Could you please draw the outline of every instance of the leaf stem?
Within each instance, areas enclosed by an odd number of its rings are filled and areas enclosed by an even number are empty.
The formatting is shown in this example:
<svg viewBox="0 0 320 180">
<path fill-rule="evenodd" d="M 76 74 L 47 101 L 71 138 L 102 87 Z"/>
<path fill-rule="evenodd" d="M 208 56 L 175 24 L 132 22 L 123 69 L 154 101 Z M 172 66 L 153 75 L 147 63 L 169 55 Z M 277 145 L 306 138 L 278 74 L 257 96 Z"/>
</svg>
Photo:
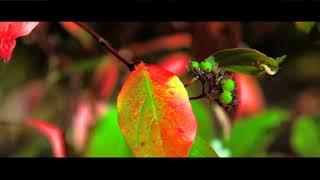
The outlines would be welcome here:
<svg viewBox="0 0 320 180">
<path fill-rule="evenodd" d="M 220 125 L 222 129 L 223 135 L 225 139 L 229 139 L 230 137 L 231 126 L 230 119 L 224 109 L 216 103 L 211 101 L 210 102 L 212 111 L 213 111 L 216 118 L 216 119 Z"/>
<path fill-rule="evenodd" d="M 197 80 L 199 79 L 196 77 L 194 77 L 185 84 L 183 85 L 186 87 L 187 87 L 191 85 Z"/>
<path fill-rule="evenodd" d="M 116 57 L 130 69 L 130 71 L 133 71 L 134 69 L 134 64 L 133 62 L 126 59 L 121 56 L 107 41 L 107 40 L 100 35 L 93 29 L 91 27 L 79 22 L 73 22 L 76 24 L 80 27 L 86 31 L 104 47 L 106 51 L 110 52 L 112 54 Z"/>
</svg>

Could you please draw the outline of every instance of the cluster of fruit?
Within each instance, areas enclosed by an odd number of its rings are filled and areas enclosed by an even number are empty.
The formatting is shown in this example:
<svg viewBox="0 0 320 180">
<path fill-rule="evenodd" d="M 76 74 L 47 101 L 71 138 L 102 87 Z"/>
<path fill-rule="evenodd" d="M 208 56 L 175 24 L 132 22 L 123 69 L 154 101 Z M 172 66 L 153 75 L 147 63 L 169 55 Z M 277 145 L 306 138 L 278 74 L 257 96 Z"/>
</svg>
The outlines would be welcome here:
<svg viewBox="0 0 320 180">
<path fill-rule="evenodd" d="M 191 61 L 191 68 L 197 78 L 203 83 L 206 81 L 210 82 L 209 83 L 209 89 L 208 93 L 216 92 L 218 88 L 219 95 L 218 99 L 220 103 L 226 106 L 226 105 L 230 105 L 233 101 L 234 97 L 233 96 L 233 92 L 235 89 L 235 84 L 234 80 L 226 75 L 229 73 L 223 72 L 220 68 L 219 70 L 218 64 L 215 60 L 213 56 L 209 56 L 208 58 L 203 61 L 199 62 L 195 61 Z M 219 87 L 214 87 L 215 85 L 219 85 Z M 212 85 L 210 88 L 210 84 Z"/>
<path fill-rule="evenodd" d="M 218 68 L 218 66 L 216 62 L 215 61 L 213 56 L 211 56 L 209 57 L 203 61 L 199 63 L 200 62 L 194 61 L 191 62 L 191 69 L 192 67 L 193 71 L 197 71 L 198 70 L 204 73 L 204 72 L 208 71 L 206 72 L 217 72 Z"/>
<path fill-rule="evenodd" d="M 221 81 L 221 83 L 223 91 L 220 95 L 219 98 L 219 100 L 222 104 L 227 105 L 231 103 L 233 99 L 233 92 L 235 88 L 235 82 L 231 79 L 225 79 Z"/>
</svg>

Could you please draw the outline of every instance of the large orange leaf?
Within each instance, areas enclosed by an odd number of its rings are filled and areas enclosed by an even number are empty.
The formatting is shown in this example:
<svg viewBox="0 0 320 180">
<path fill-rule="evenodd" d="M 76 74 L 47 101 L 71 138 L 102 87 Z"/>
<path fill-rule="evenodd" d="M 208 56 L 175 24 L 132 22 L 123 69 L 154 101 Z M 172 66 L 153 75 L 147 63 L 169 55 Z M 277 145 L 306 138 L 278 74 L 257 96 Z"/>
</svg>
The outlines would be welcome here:
<svg viewBox="0 0 320 180">
<path fill-rule="evenodd" d="M 123 134 L 134 155 L 140 157 L 186 157 L 188 154 L 195 137 L 197 126 L 195 117 L 192 110 L 187 92 L 178 77 L 166 70 L 158 66 L 141 63 L 136 68 L 129 76 L 122 88 L 119 94 L 117 102 L 119 122 Z"/>
</svg>

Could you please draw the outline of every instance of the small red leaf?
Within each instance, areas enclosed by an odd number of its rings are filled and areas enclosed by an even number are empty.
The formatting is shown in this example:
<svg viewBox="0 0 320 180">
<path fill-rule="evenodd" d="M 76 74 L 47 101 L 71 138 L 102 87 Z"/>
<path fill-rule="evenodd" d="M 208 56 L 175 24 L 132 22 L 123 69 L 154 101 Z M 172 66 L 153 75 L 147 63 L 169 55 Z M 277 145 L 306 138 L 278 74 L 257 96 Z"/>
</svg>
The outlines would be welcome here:
<svg viewBox="0 0 320 180">
<path fill-rule="evenodd" d="M 264 98 L 261 90 L 257 81 L 253 76 L 237 73 L 234 74 L 236 84 L 237 102 L 237 106 L 235 116 L 234 115 L 235 120 L 241 119 L 242 118 L 246 116 L 253 115 L 263 111 L 264 107 Z"/>
<path fill-rule="evenodd" d="M 53 152 L 55 157 L 66 157 L 66 153 L 64 136 L 62 131 L 57 127 L 49 123 L 42 120 L 35 120 L 31 119 L 33 120 L 28 120 L 25 122 L 26 124 L 27 125 L 35 128 L 48 138 L 48 139 L 52 146 Z"/>
<path fill-rule="evenodd" d="M 160 66 L 173 73 L 177 75 L 177 76 L 181 76 L 185 74 L 187 72 L 187 68 L 191 57 L 184 53 L 176 53 L 171 55 L 170 55 L 166 57 L 161 60 L 160 61 Z"/>
<path fill-rule="evenodd" d="M 117 102 L 118 112 L 118 118 L 121 129 L 128 144 L 135 156 L 142 157 L 186 157 L 188 154 L 195 137 L 197 128 L 197 123 L 190 104 L 187 92 L 179 78 L 170 72 L 158 66 L 152 65 L 147 65 L 140 63 L 130 75 L 124 84 L 119 94 Z"/>
<path fill-rule="evenodd" d="M 4 60 L 4 62 L 7 62 L 11 57 L 12 52 L 16 44 L 16 38 L 30 34 L 33 29 L 38 25 L 38 22 L 0 22 L 0 58 Z"/>
</svg>

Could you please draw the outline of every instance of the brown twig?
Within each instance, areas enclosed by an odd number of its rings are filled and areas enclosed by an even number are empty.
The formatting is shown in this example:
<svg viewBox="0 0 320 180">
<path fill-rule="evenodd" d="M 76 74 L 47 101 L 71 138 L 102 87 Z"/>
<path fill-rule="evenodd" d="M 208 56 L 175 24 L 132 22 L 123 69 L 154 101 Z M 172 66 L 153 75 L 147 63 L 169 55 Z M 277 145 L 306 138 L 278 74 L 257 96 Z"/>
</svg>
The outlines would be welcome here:
<svg viewBox="0 0 320 180">
<path fill-rule="evenodd" d="M 79 22 L 73 22 L 76 24 L 80 27 L 84 29 L 86 31 L 95 39 L 104 47 L 106 51 L 110 52 L 112 54 L 125 64 L 130 70 L 131 71 L 135 70 L 134 69 L 134 64 L 133 62 L 126 59 L 121 56 L 106 40 L 93 29 L 91 27 Z"/>
<path fill-rule="evenodd" d="M 187 87 L 193 84 L 193 83 L 199 78 L 195 77 L 190 80 L 185 84 L 184 83 L 184 87 Z"/>
</svg>

